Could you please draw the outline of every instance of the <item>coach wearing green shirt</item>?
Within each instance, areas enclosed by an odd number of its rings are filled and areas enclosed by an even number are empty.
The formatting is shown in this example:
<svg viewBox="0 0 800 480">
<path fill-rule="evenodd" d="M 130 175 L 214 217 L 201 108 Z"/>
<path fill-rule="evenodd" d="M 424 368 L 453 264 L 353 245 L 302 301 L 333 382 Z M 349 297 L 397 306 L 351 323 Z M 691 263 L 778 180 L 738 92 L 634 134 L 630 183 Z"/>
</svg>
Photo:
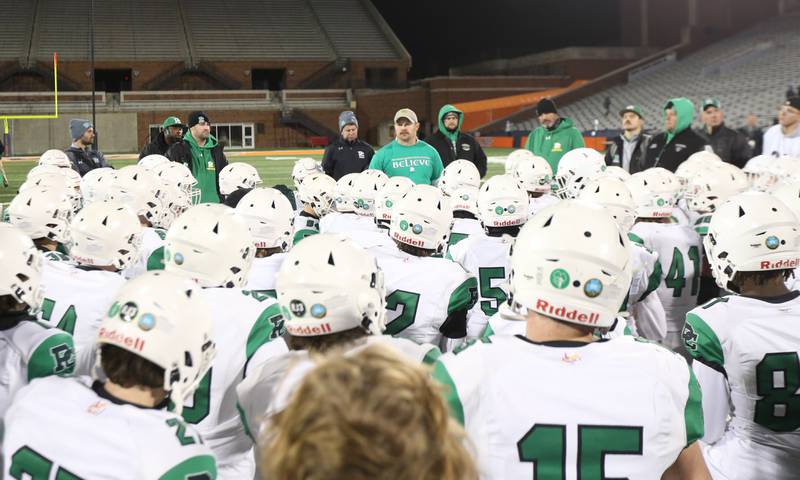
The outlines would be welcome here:
<svg viewBox="0 0 800 480">
<path fill-rule="evenodd" d="M 171 160 L 187 166 L 197 181 L 197 187 L 201 192 L 200 203 L 220 203 L 219 183 L 218 174 L 228 163 L 223 152 L 223 146 L 218 143 L 216 138 L 210 133 L 211 127 L 209 118 L 205 113 L 197 111 L 190 114 L 187 124 L 188 130 L 184 136 L 184 141 L 172 144 L 165 155 Z"/>
<path fill-rule="evenodd" d="M 400 176 L 408 177 L 417 184 L 436 184 L 443 171 L 442 161 L 437 151 L 432 146 L 417 138 L 417 133 L 419 126 L 417 116 L 411 109 L 403 108 L 394 115 L 395 139 L 375 153 L 368 168 L 384 171 L 389 177 Z"/>
</svg>

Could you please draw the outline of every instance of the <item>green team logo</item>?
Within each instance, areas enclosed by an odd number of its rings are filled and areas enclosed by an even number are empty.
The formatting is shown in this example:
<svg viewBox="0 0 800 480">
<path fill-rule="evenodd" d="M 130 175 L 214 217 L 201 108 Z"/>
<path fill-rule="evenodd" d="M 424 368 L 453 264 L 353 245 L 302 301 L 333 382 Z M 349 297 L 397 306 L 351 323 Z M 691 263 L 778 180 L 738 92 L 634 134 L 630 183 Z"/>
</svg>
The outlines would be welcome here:
<svg viewBox="0 0 800 480">
<path fill-rule="evenodd" d="M 495 213 L 498 215 L 502 215 L 504 210 L 502 206 L 497 206 L 495 209 Z"/>
<path fill-rule="evenodd" d="M 107 315 L 108 317 L 112 317 L 116 316 L 119 312 L 121 307 L 119 303 L 118 302 L 114 302 L 110 308 L 109 311 Z"/>
<path fill-rule="evenodd" d="M 50 348 L 50 353 L 54 360 L 55 364 L 54 374 L 59 374 L 73 370 L 75 360 L 72 349 L 67 344 L 60 344 Z"/>
<path fill-rule="evenodd" d="M 682 338 L 687 348 L 693 351 L 697 351 L 697 342 L 698 336 L 694 330 L 691 324 L 686 323 L 682 332 Z"/>
<path fill-rule="evenodd" d="M 408 229 L 409 225 L 407 221 L 406 220 L 402 220 L 399 222 L 399 226 L 402 231 L 406 231 Z"/>
<path fill-rule="evenodd" d="M 386 200 L 385 204 L 386 208 L 392 208 L 393 204 L 394 203 L 390 200 Z"/>
<path fill-rule="evenodd" d="M 567 271 L 559 268 L 560 269 L 553 270 L 550 275 L 550 282 L 552 286 L 558 289 L 563 289 L 567 287 L 570 281 L 570 277 Z"/>
<path fill-rule="evenodd" d="M 659 197 L 656 202 L 659 207 L 664 206 L 665 202 L 664 199 Z"/>
</svg>

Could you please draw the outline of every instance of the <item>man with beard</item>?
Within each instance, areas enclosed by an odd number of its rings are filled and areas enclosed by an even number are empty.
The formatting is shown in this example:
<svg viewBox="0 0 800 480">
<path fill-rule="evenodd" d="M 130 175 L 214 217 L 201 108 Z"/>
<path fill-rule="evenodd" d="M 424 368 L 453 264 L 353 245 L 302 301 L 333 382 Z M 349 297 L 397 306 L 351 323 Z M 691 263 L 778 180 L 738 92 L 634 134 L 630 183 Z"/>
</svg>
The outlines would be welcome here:
<svg viewBox="0 0 800 480">
<path fill-rule="evenodd" d="M 393 141 L 380 149 L 373 157 L 368 168 L 383 171 L 388 177 L 401 176 L 408 177 L 417 184 L 435 184 L 441 175 L 443 170 L 442 160 L 438 152 L 432 146 L 416 137 L 419 126 L 417 115 L 410 109 L 404 108 L 397 111 L 394 117 L 394 125 L 396 137 Z"/>
<path fill-rule="evenodd" d="M 581 132 L 576 128 L 571 120 L 560 116 L 557 111 L 555 102 L 548 98 L 543 98 L 537 105 L 537 113 L 540 126 L 533 130 L 528 138 L 524 148 L 531 151 L 536 155 L 545 158 L 551 166 L 553 172 L 557 172 L 560 159 L 567 152 L 574 149 L 584 147 L 584 143 Z"/>
<path fill-rule="evenodd" d="M 705 126 L 697 132 L 712 148 L 715 154 L 727 162 L 743 168 L 745 164 L 753 155 L 751 147 L 748 145 L 747 138 L 739 132 L 730 128 L 724 124 L 724 117 L 719 99 L 714 98 L 703 99 L 702 108 L 702 120 Z"/>
<path fill-rule="evenodd" d="M 643 132 L 644 121 L 641 109 L 638 105 L 629 105 L 620 111 L 623 133 L 616 138 L 612 139 L 605 156 L 606 164 L 610 166 L 619 166 L 632 174 L 644 170 L 643 160 L 646 154 L 646 150 L 652 137 Z"/>
<path fill-rule="evenodd" d="M 172 144 L 166 155 L 170 160 L 184 164 L 190 169 L 197 182 L 197 186 L 201 191 L 200 203 L 220 203 L 219 182 L 219 173 L 228 163 L 223 152 L 223 146 L 218 143 L 216 138 L 210 132 L 210 118 L 203 112 L 197 111 L 190 114 L 188 122 L 188 130 L 184 137 L 184 141 Z"/>
<path fill-rule="evenodd" d="M 162 130 L 151 142 L 145 145 L 138 158 L 141 159 L 148 155 L 157 154 L 165 156 L 167 151 L 172 144 L 184 141 L 183 137 L 186 127 L 177 116 L 169 116 L 162 124 Z"/>
<path fill-rule="evenodd" d="M 91 170 L 110 166 L 102 153 L 94 149 L 89 148 L 94 144 L 96 136 L 94 127 L 90 121 L 82 119 L 70 119 L 69 126 L 73 144 L 64 151 L 72 163 L 72 168 L 77 171 L 82 176 Z"/>
<path fill-rule="evenodd" d="M 464 116 L 462 111 L 449 104 L 441 108 L 438 115 L 438 131 L 427 138 L 426 142 L 435 148 L 440 155 L 444 167 L 456 160 L 462 159 L 472 162 L 477 168 L 482 178 L 486 175 L 487 167 L 487 160 L 486 155 L 476 140 L 470 135 L 462 132 L 461 128 Z"/>
</svg>

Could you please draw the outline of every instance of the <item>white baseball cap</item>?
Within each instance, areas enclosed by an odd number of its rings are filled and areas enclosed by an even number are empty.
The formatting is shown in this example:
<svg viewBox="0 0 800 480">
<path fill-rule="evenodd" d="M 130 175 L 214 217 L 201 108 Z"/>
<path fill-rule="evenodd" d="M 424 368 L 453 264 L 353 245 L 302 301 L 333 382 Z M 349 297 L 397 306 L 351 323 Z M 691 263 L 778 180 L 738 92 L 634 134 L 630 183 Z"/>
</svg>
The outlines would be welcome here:
<svg viewBox="0 0 800 480">
<path fill-rule="evenodd" d="M 413 123 L 418 123 L 418 118 L 414 111 L 408 108 L 402 108 L 396 112 L 394 118 L 394 122 L 397 123 L 399 119 L 404 118 L 408 119 Z"/>
</svg>

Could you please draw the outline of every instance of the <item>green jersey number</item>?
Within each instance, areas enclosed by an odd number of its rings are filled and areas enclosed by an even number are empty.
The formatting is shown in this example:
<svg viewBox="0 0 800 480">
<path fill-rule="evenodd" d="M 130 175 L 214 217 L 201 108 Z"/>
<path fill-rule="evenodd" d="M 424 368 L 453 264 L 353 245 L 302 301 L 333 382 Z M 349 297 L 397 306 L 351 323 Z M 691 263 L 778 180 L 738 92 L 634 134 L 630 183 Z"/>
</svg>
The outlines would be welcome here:
<svg viewBox="0 0 800 480">
<path fill-rule="evenodd" d="M 600 426 L 578 425 L 577 479 L 604 479 L 604 457 L 611 454 L 624 455 L 643 455 L 643 428 L 627 426 Z M 566 478 L 566 459 L 567 429 L 566 425 L 545 424 L 535 424 L 517 444 L 520 462 L 533 462 L 534 477 L 538 480 L 560 480 Z"/>
<path fill-rule="evenodd" d="M 196 389 L 192 397 L 191 406 L 183 406 L 182 416 L 186 422 L 193 424 L 198 424 L 209 415 L 210 411 L 212 369 L 208 370 Z"/>
<path fill-rule="evenodd" d="M 480 297 L 488 300 L 481 300 L 480 305 L 481 309 L 485 315 L 492 316 L 497 312 L 500 305 L 505 302 L 507 297 L 505 292 L 500 287 L 491 287 L 491 281 L 498 279 L 505 280 L 505 267 L 488 267 L 486 268 L 479 268 L 479 285 Z"/>
<path fill-rule="evenodd" d="M 684 258 L 682 253 L 678 247 L 674 247 L 672 260 L 667 274 L 665 278 L 665 285 L 673 290 L 672 297 L 680 297 L 687 281 L 685 274 Z M 691 296 L 697 296 L 699 288 L 699 279 L 701 271 L 701 259 L 697 246 L 693 246 L 688 249 L 687 255 L 688 259 L 692 261 L 694 268 L 694 272 L 691 282 Z"/>
<path fill-rule="evenodd" d="M 414 323 L 419 303 L 420 294 L 401 290 L 396 290 L 386 297 L 386 309 L 397 312 L 398 308 L 402 305 L 402 311 L 399 316 L 387 324 L 384 334 L 389 335 L 395 335 L 403 331 Z"/>
<path fill-rule="evenodd" d="M 53 462 L 27 446 L 23 446 L 16 451 L 11 457 L 11 464 L 9 468 L 9 473 L 12 478 L 19 480 L 49 480 L 51 471 L 53 467 Z M 55 476 L 55 480 L 82 480 L 80 477 L 68 471 L 62 467 L 58 467 Z"/>
<path fill-rule="evenodd" d="M 200 438 L 190 434 L 188 436 L 186 433 L 187 428 L 184 422 L 177 418 L 171 418 L 165 421 L 166 425 L 172 428 L 175 428 L 175 434 L 181 446 L 193 445 L 194 444 L 203 443 Z"/>
<path fill-rule="evenodd" d="M 791 432 L 800 428 L 800 395 L 796 393 L 800 387 L 800 359 L 796 352 L 787 352 L 783 353 L 772 353 L 766 354 L 756 367 L 756 376 L 757 394 L 762 398 L 756 401 L 754 421 L 758 424 L 777 432 Z"/>
<path fill-rule="evenodd" d="M 70 305 L 61 318 L 55 327 L 72 335 L 73 335 L 75 328 L 77 317 L 74 305 Z M 43 301 L 41 309 L 42 315 L 42 319 L 49 322 L 51 319 L 55 305 L 55 301 L 45 298 Z"/>
</svg>

